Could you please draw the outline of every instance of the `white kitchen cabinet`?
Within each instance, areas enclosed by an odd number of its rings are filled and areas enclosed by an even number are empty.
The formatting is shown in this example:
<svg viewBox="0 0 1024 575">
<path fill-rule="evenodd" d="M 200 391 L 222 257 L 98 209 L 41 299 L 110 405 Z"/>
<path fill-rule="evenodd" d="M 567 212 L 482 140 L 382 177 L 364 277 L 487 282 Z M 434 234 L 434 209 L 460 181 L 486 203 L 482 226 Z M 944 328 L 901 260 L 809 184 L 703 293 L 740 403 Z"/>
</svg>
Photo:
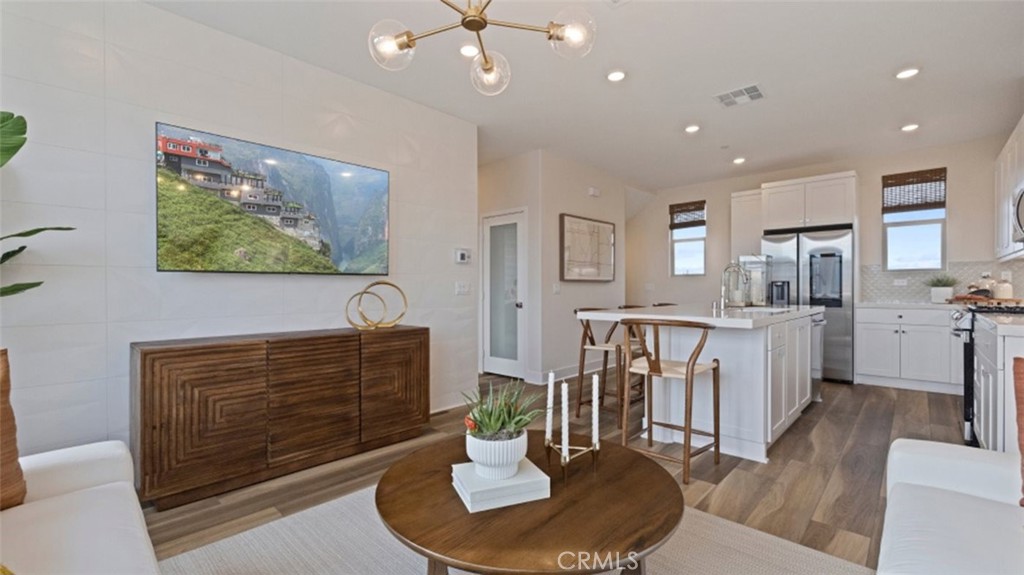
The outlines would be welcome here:
<svg viewBox="0 0 1024 575">
<path fill-rule="evenodd" d="M 995 235 L 995 257 L 1005 260 L 1024 255 L 1024 243 L 1013 241 L 1015 210 L 1014 200 L 1016 193 L 1024 184 L 1024 117 L 1022 119 L 997 157 L 994 169 Z"/>
<path fill-rule="evenodd" d="M 769 417 L 770 436 L 773 441 L 798 418 L 810 401 L 811 375 L 811 319 L 807 317 L 774 326 L 769 330 L 769 358 L 768 365 L 770 402 Z M 784 337 L 771 337 L 780 335 Z"/>
<path fill-rule="evenodd" d="M 953 336 L 950 323 L 951 310 L 946 308 L 899 309 L 890 307 L 857 307 L 855 327 L 856 382 L 953 394 L 962 394 L 962 340 Z"/>
<path fill-rule="evenodd" d="M 774 187 L 762 190 L 762 216 L 764 229 L 780 229 L 805 227 L 805 187 L 802 183 L 794 185 Z"/>
<path fill-rule="evenodd" d="M 900 377 L 907 379 L 929 381 L 950 382 L 950 363 L 948 359 L 950 352 L 950 328 L 948 324 L 941 326 L 917 325 L 900 325 Z"/>
<path fill-rule="evenodd" d="M 770 430 L 769 437 L 773 443 L 786 428 L 785 389 L 785 382 L 787 377 L 786 358 L 787 347 L 783 345 L 769 351 L 768 358 L 768 366 L 770 398 L 770 419 L 769 424 Z"/>
<path fill-rule="evenodd" d="M 740 255 L 761 254 L 761 237 L 763 228 L 761 218 L 762 203 L 760 190 L 738 192 L 731 195 L 731 259 L 736 260 Z"/>
<path fill-rule="evenodd" d="M 974 405 L 974 419 L 973 424 L 975 435 L 982 448 L 999 451 L 1003 451 L 1003 442 L 1002 427 L 999 420 L 1001 403 L 1000 398 L 1000 366 L 997 360 L 999 344 L 996 326 L 979 320 L 976 324 L 975 335 Z"/>
<path fill-rule="evenodd" d="M 796 342 L 795 348 L 796 352 L 794 362 L 796 366 L 796 396 L 795 403 L 796 411 L 795 415 L 791 414 L 794 419 L 798 416 L 800 411 L 810 403 L 811 397 L 812 341 L 812 323 L 810 319 L 805 322 L 795 322 Z"/>
<path fill-rule="evenodd" d="M 779 229 L 853 223 L 856 212 L 856 175 L 853 171 L 801 179 L 762 184 L 762 224 L 764 229 Z"/>
<path fill-rule="evenodd" d="M 898 378 L 900 370 L 900 337 L 898 324 L 856 323 L 856 368 L 858 375 L 867 375 L 885 377 Z"/>
</svg>

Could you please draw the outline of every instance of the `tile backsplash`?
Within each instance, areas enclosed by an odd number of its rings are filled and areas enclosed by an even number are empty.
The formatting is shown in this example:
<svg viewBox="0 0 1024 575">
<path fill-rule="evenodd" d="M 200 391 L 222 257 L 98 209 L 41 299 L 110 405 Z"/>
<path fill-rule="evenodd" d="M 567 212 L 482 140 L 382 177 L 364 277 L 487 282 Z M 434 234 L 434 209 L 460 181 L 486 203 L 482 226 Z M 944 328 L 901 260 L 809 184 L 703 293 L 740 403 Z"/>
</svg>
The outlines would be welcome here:
<svg viewBox="0 0 1024 575">
<path fill-rule="evenodd" d="M 889 302 L 930 302 L 930 289 L 925 282 L 936 275 L 943 273 L 953 276 L 959 280 L 954 289 L 955 294 L 967 293 L 967 286 L 980 278 L 982 273 L 989 272 L 995 280 L 1001 279 L 1001 274 L 1007 271 L 1013 274 L 1009 281 L 1015 284 L 1014 297 L 1024 297 L 1024 260 L 1014 260 L 1004 263 L 986 261 L 948 262 L 946 270 L 910 271 L 883 271 L 881 265 L 861 265 L 860 285 L 861 289 L 861 301 L 882 303 Z M 906 280 L 906 285 L 893 285 L 896 280 Z"/>
</svg>

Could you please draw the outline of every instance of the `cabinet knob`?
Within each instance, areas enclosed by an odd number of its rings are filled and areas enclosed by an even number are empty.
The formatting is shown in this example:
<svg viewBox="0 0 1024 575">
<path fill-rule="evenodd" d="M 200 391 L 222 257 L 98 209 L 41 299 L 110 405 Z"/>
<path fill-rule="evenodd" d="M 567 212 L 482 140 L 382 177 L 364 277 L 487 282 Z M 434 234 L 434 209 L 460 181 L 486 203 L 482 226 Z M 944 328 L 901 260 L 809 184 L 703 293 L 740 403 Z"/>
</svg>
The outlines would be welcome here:
<svg viewBox="0 0 1024 575">
<path fill-rule="evenodd" d="M 899 334 L 900 332 L 900 330 L 894 330 L 894 333 Z"/>
<path fill-rule="evenodd" d="M 898 314 L 897 318 L 898 317 L 900 319 L 904 318 L 903 317 L 902 314 Z"/>
</svg>

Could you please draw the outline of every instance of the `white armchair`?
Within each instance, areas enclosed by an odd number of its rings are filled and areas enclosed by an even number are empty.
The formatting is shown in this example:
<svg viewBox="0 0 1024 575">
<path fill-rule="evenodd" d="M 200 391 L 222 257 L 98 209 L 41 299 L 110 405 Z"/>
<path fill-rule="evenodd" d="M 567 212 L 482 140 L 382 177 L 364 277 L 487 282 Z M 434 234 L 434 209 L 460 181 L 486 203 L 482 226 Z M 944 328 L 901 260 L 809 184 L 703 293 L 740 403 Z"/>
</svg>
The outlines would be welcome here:
<svg viewBox="0 0 1024 575">
<path fill-rule="evenodd" d="M 981 450 L 964 446 L 898 438 L 890 447 L 887 472 L 887 504 L 878 565 L 878 574 L 902 574 L 917 573 L 933 575 L 977 573 L 992 574 L 1024 574 L 1024 509 L 1018 503 L 1022 497 L 1020 455 Z"/>
<path fill-rule="evenodd" d="M 52 575 L 73 574 L 140 575 L 160 573 L 133 483 L 133 464 L 127 447 L 120 441 L 107 441 L 28 456 L 20 458 L 27 486 L 27 495 L 23 504 L 0 512 L 0 561 L 18 575 L 45 574 Z"/>
</svg>

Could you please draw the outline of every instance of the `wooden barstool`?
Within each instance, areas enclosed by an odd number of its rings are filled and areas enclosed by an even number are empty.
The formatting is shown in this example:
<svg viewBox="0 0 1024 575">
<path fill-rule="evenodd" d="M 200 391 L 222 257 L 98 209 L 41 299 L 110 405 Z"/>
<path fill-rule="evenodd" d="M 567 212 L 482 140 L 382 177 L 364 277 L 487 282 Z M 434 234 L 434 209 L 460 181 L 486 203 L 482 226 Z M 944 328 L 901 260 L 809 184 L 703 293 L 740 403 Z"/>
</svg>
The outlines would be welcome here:
<svg viewBox="0 0 1024 575">
<path fill-rule="evenodd" d="M 621 406 L 622 391 L 624 378 L 622 345 L 620 341 L 614 341 L 614 335 L 619 323 L 613 321 L 602 340 L 596 340 L 590 320 L 579 319 L 580 312 L 601 311 L 607 311 L 603 308 L 578 308 L 574 311 L 582 326 L 578 372 L 575 417 L 579 418 L 582 404 L 591 404 L 592 400 L 584 398 L 583 385 L 587 352 L 597 351 L 602 353 L 603 357 L 601 375 L 601 386 L 599 407 L 603 407 L 608 373 L 609 354 L 614 353 L 615 361 L 616 395 Z M 622 427 L 622 409 L 616 409 L 618 414 L 617 418 L 619 427 Z"/>
<path fill-rule="evenodd" d="M 632 346 L 637 333 L 649 332 L 652 336 L 654 346 L 648 347 L 646 337 L 639 340 L 641 357 L 634 359 L 631 355 L 627 358 L 625 372 L 642 375 L 645 381 L 646 409 L 648 424 L 641 432 L 646 431 L 648 447 L 653 447 L 653 426 L 659 426 L 684 432 L 683 458 L 679 459 L 649 450 L 639 450 L 651 456 L 683 464 L 682 482 L 688 485 L 690 473 L 690 459 L 714 447 L 714 461 L 717 465 L 720 460 L 720 391 L 720 372 L 718 359 L 714 359 L 709 363 L 702 364 L 697 361 L 705 345 L 709 331 L 715 327 L 704 323 L 679 320 L 624 319 L 619 322 L 625 327 L 625 346 Z M 672 423 L 655 421 L 652 408 L 652 382 L 654 377 L 677 379 L 685 382 L 685 406 L 684 425 L 680 426 Z M 692 428 L 694 376 L 708 371 L 712 371 L 713 395 L 713 433 Z M 660 331 L 661 327 L 702 330 L 699 340 L 686 362 L 662 359 L 660 347 Z M 629 409 L 624 407 L 622 419 L 622 442 L 626 447 L 630 438 L 628 431 Z M 691 448 L 691 438 L 693 434 L 714 438 L 712 442 L 695 450 Z"/>
</svg>

